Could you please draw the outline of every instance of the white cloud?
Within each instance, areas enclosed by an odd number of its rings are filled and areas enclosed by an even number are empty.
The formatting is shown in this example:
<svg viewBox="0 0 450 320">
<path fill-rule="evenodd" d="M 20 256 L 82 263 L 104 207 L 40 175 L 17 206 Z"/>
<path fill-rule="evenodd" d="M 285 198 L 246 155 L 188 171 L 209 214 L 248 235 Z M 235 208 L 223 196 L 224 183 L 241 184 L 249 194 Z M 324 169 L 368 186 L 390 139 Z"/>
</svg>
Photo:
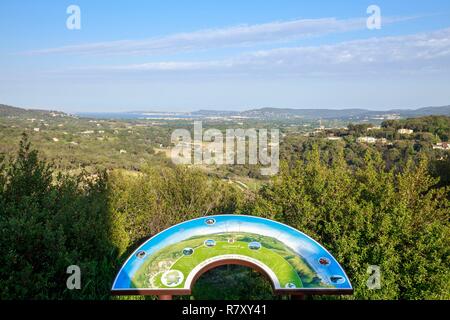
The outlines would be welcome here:
<svg viewBox="0 0 450 320">
<path fill-rule="evenodd" d="M 345 19 L 341 20 L 334 18 L 308 19 L 302 19 L 287 21 L 281 21 L 252 25 L 243 25 L 175 34 L 162 37 L 143 40 L 128 40 L 92 43 L 43 49 L 27 52 L 27 54 L 56 54 L 60 53 L 69 54 L 100 55 L 150 55 L 164 53 L 174 53 L 186 51 L 201 50 L 215 48 L 248 46 L 266 43 L 278 43 L 293 40 L 322 36 L 333 33 L 347 32 L 355 30 L 361 30 L 366 28 L 366 17 L 361 18 Z M 416 18 L 414 17 L 385 17 L 383 21 L 383 25 Z"/>
<path fill-rule="evenodd" d="M 392 72 L 448 72 L 450 68 L 450 28 L 431 32 L 412 35 L 358 40 L 329 45 L 298 47 L 290 47 L 259 51 L 242 54 L 233 58 L 223 60 L 171 62 L 154 62 L 139 64 L 96 67 L 91 67 L 77 70 L 97 72 L 140 72 L 151 74 L 186 72 L 208 72 L 213 74 L 236 73 L 258 74 L 317 75 L 352 74 Z"/>
</svg>

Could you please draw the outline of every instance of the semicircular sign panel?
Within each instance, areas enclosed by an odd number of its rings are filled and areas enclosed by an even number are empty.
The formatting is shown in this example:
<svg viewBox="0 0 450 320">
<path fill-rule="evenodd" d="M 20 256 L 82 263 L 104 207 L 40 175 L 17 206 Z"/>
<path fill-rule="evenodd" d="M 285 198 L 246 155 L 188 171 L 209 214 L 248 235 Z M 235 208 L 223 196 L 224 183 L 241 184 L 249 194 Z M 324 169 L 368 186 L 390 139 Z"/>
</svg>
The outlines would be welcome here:
<svg viewBox="0 0 450 320">
<path fill-rule="evenodd" d="M 336 260 L 327 250 L 314 240 L 300 231 L 281 223 L 259 217 L 239 215 L 219 215 L 199 218 L 176 225 L 154 236 L 140 246 L 127 260 L 117 275 L 112 288 L 113 294 L 158 294 L 165 292 L 172 294 L 188 294 L 199 275 L 210 266 L 224 264 L 232 261 L 255 267 L 266 274 L 270 279 L 276 293 L 329 293 L 344 294 L 352 292 L 352 286 L 345 272 Z"/>
</svg>

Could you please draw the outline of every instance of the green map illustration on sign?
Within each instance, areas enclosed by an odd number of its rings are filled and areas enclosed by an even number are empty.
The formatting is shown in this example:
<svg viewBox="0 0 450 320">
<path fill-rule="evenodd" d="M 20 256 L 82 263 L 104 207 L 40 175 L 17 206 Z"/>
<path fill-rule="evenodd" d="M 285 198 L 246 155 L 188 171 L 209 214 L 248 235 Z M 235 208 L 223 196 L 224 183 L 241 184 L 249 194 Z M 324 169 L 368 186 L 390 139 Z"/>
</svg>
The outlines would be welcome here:
<svg viewBox="0 0 450 320">
<path fill-rule="evenodd" d="M 131 255 L 117 275 L 112 290 L 116 293 L 129 293 L 143 291 L 151 294 L 151 289 L 160 292 L 166 290 L 175 293 L 179 290 L 184 293 L 190 290 L 197 277 L 210 266 L 237 262 L 257 268 L 268 276 L 276 292 L 319 290 L 345 291 L 352 290 L 349 280 L 342 268 L 330 253 L 315 241 L 299 231 L 278 222 L 251 216 L 235 215 L 221 215 L 201 218 L 185 222 L 168 229 L 148 240 Z"/>
</svg>

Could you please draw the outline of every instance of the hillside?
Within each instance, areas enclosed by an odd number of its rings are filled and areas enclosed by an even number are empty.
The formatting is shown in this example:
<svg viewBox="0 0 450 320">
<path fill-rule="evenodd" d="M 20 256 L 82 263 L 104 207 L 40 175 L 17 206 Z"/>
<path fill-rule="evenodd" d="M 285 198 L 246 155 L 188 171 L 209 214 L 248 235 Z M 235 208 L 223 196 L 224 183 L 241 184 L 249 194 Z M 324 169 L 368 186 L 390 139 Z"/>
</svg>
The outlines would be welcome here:
<svg viewBox="0 0 450 320">
<path fill-rule="evenodd" d="M 450 116 L 450 106 L 442 106 L 440 107 L 427 107 L 416 109 L 394 109 L 383 111 L 376 111 L 364 109 L 315 109 L 267 108 L 256 109 L 242 112 L 241 115 L 250 117 L 269 118 L 286 118 L 295 117 L 307 119 L 355 119 L 380 119 L 416 117 L 420 116 L 435 115 L 445 115 Z"/>
<path fill-rule="evenodd" d="M 66 113 L 59 111 L 48 110 L 30 109 L 21 108 L 2 104 L 0 104 L 0 117 L 10 117 L 33 116 L 69 116 Z"/>
<path fill-rule="evenodd" d="M 101 118 L 108 119 L 159 119 L 163 118 L 174 119 L 210 119 L 214 118 L 223 119 L 236 119 L 240 118 L 260 120 L 274 120 L 281 121 L 286 120 L 301 119 L 309 121 L 321 119 L 328 120 L 355 121 L 378 120 L 388 120 L 423 116 L 434 115 L 443 115 L 450 116 L 450 106 L 441 106 L 437 107 L 426 107 L 415 109 L 370 110 L 361 108 L 337 109 L 329 109 L 311 108 L 305 109 L 268 107 L 242 111 L 224 110 L 209 110 L 201 109 L 197 111 L 190 112 L 138 111 L 115 113 L 106 112 L 86 113 L 78 114 L 83 117 Z"/>
</svg>

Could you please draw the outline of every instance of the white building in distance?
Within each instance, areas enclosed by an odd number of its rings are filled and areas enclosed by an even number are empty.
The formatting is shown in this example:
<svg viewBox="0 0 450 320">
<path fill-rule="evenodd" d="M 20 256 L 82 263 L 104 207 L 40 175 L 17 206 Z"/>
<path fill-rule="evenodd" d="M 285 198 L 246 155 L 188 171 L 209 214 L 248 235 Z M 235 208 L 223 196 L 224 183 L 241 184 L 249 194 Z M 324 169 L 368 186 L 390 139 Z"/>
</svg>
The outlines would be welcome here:
<svg viewBox="0 0 450 320">
<path fill-rule="evenodd" d="M 377 139 L 373 137 L 365 136 L 363 137 L 361 137 L 357 138 L 357 142 L 362 143 L 367 143 L 371 144 L 376 143 Z"/>
<path fill-rule="evenodd" d="M 400 128 L 397 132 L 400 134 L 406 134 L 408 135 L 413 133 L 414 131 L 410 129 L 406 129 L 402 128 L 401 130 Z"/>
<path fill-rule="evenodd" d="M 450 150 L 450 144 L 446 142 L 441 142 L 434 145 L 433 144 L 433 149 L 446 150 Z"/>
</svg>

